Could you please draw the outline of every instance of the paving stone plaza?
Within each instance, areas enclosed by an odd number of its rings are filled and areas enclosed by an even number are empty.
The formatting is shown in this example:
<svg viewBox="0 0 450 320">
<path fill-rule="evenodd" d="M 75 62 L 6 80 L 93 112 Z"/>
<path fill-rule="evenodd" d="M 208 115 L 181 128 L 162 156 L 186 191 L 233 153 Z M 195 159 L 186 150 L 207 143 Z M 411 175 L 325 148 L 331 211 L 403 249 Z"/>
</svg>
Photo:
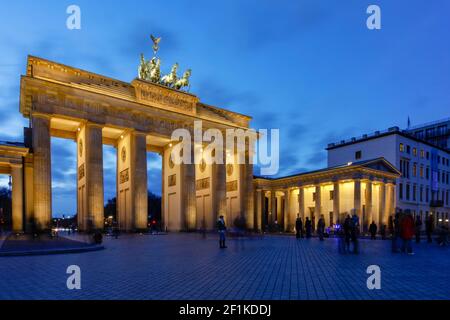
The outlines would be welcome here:
<svg viewBox="0 0 450 320">
<path fill-rule="evenodd" d="M 322 244 L 318 239 L 300 240 L 287 236 L 266 236 L 262 238 L 229 239 L 228 249 L 219 250 L 215 235 L 203 236 L 199 234 L 171 234 L 157 236 L 141 235 L 123 235 L 118 239 L 105 238 L 105 250 L 78 254 L 0 258 L 0 299 L 139 299 L 172 300 L 176 299 L 197 300 L 268 300 L 288 299 L 293 300 L 316 299 L 450 299 L 447 273 L 450 266 L 449 249 L 423 243 L 415 247 L 416 255 L 391 254 L 389 241 L 378 241 L 361 240 L 361 253 L 357 255 L 338 255 L 337 239 L 326 239 Z M 81 269 L 81 290 L 68 290 L 66 284 L 67 279 L 66 268 L 71 265 L 78 265 Z M 368 276 L 366 270 L 369 265 L 378 265 L 381 269 L 381 290 L 368 290 L 366 283 Z"/>
</svg>

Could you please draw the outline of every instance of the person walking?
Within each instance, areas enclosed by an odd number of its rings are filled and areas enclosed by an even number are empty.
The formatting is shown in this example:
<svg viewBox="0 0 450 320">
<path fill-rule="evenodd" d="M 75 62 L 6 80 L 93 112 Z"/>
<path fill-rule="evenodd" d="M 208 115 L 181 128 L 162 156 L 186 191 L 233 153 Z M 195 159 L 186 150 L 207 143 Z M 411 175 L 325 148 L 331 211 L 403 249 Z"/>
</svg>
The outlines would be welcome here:
<svg viewBox="0 0 450 320">
<path fill-rule="evenodd" d="M 352 221 L 350 215 L 347 215 L 347 216 L 344 222 L 343 228 L 345 243 L 345 252 L 350 252 L 351 231 L 351 229 Z"/>
<path fill-rule="evenodd" d="M 296 239 L 303 238 L 303 223 L 301 218 L 300 215 L 297 215 L 296 224 L 295 223 L 296 233 Z"/>
<path fill-rule="evenodd" d="M 412 243 L 412 239 L 414 236 L 415 231 L 414 224 L 414 220 L 411 214 L 407 213 L 401 220 L 400 225 L 400 230 L 401 234 L 400 235 L 402 239 L 402 248 L 401 250 L 403 253 L 406 252 L 410 255 L 413 255 Z"/>
<path fill-rule="evenodd" d="M 359 234 L 359 229 L 360 227 L 359 222 L 359 218 L 355 215 L 354 214 L 351 220 L 351 227 L 350 231 L 351 235 L 351 241 L 353 244 L 353 252 L 354 254 L 358 254 L 359 252 L 359 238 L 358 240 Z"/>
<path fill-rule="evenodd" d="M 433 219 L 432 215 L 427 215 L 425 223 L 426 233 L 427 237 L 427 241 L 428 243 L 432 243 L 433 224 Z"/>
<path fill-rule="evenodd" d="M 323 216 L 321 216 L 317 224 L 317 233 L 321 242 L 322 241 L 324 240 L 325 225 L 325 222 Z"/>
<path fill-rule="evenodd" d="M 401 213 L 397 212 L 393 220 L 393 227 L 392 242 L 392 246 L 391 248 L 393 253 L 397 253 L 399 252 L 398 245 L 398 238 L 400 235 L 400 214 Z"/>
<path fill-rule="evenodd" d="M 415 235 L 417 245 L 419 243 L 420 243 L 422 224 L 422 220 L 419 214 L 418 216 L 417 214 L 415 224 Z"/>
<path fill-rule="evenodd" d="M 311 220 L 307 216 L 305 223 L 306 234 L 306 238 L 311 238 L 312 234 L 312 225 Z"/>
<path fill-rule="evenodd" d="M 371 235 L 371 240 L 376 240 L 376 236 L 377 232 L 378 229 L 376 223 L 375 225 L 375 221 L 372 221 L 371 225 L 369 227 L 369 232 Z"/>
<path fill-rule="evenodd" d="M 217 227 L 219 234 L 219 240 L 220 248 L 223 249 L 227 248 L 226 244 L 225 246 L 226 234 L 226 225 L 224 219 L 224 215 L 220 216 L 217 222 Z"/>
</svg>

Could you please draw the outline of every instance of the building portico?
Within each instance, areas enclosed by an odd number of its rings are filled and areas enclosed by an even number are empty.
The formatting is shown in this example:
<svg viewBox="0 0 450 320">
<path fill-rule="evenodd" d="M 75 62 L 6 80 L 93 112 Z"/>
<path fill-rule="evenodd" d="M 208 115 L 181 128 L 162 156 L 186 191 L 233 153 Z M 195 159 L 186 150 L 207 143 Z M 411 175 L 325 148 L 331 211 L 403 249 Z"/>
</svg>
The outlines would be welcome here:
<svg viewBox="0 0 450 320">
<path fill-rule="evenodd" d="M 342 222 L 346 215 L 356 214 L 359 218 L 362 231 L 367 230 L 373 220 L 379 225 L 383 224 L 387 225 L 389 215 L 394 214 L 395 206 L 395 180 L 399 172 L 383 158 L 373 160 L 357 163 L 350 163 L 345 166 L 335 167 L 277 179 L 271 179 L 259 177 L 255 179 L 255 187 L 257 194 L 265 195 L 266 201 L 262 200 L 262 205 L 257 207 L 257 221 L 266 221 L 266 226 L 258 224 L 258 228 L 264 228 L 274 222 L 269 216 L 278 217 L 277 223 L 282 226 L 283 230 L 289 232 L 293 231 L 295 227 L 295 220 L 298 214 L 304 222 L 307 217 L 311 220 L 314 229 L 320 217 L 324 218 L 326 226 L 332 226 L 338 222 Z M 275 201 L 284 205 L 274 207 L 270 205 Z M 268 203 L 270 204 L 269 208 L 263 206 Z M 279 219 L 282 212 L 284 219 Z"/>
</svg>

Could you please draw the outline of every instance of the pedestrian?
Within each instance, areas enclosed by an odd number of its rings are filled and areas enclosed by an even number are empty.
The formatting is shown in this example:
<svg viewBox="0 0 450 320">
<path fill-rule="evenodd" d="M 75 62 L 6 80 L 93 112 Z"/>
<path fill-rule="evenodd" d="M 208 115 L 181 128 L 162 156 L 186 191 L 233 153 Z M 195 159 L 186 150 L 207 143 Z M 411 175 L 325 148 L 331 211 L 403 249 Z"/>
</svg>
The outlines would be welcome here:
<svg viewBox="0 0 450 320">
<path fill-rule="evenodd" d="M 427 215 L 426 217 L 425 226 L 426 230 L 427 240 L 428 243 L 432 243 L 433 224 L 433 219 L 432 215 Z"/>
<path fill-rule="evenodd" d="M 372 221 L 371 225 L 369 227 L 369 232 L 371 235 L 371 240 L 375 240 L 376 239 L 377 229 L 377 224 L 376 226 L 375 221 Z"/>
<path fill-rule="evenodd" d="M 346 252 L 350 252 L 351 231 L 352 225 L 352 220 L 350 216 L 351 215 L 347 215 L 346 219 L 345 219 L 343 228 L 345 243 L 345 250 Z"/>
<path fill-rule="evenodd" d="M 223 249 L 228 247 L 225 244 L 226 236 L 225 238 L 226 232 L 226 224 L 225 226 L 224 215 L 220 216 L 217 222 L 217 227 L 219 234 L 219 240 L 220 248 Z"/>
<path fill-rule="evenodd" d="M 414 224 L 414 220 L 411 214 L 407 212 L 402 218 L 400 222 L 400 227 L 402 242 L 402 248 L 401 250 L 403 253 L 406 252 L 410 255 L 414 254 L 412 247 L 412 239 L 414 236 L 415 231 Z"/>
<path fill-rule="evenodd" d="M 380 233 L 382 238 L 382 240 L 386 240 L 386 226 L 387 225 L 383 224 L 380 229 Z"/>
<path fill-rule="evenodd" d="M 305 223 L 306 234 L 306 238 L 311 238 L 312 234 L 312 225 L 311 220 L 307 216 Z"/>
<path fill-rule="evenodd" d="M 354 214 L 351 220 L 351 231 L 350 229 L 351 235 L 351 241 L 353 244 L 353 252 L 354 254 L 358 254 L 359 252 L 359 238 L 358 240 L 359 234 L 359 229 L 360 227 L 359 222 L 359 218 L 355 215 Z"/>
<path fill-rule="evenodd" d="M 338 236 L 338 251 L 340 254 L 344 254 L 348 251 L 346 251 L 345 238 L 345 234 L 343 226 L 340 222 L 339 219 L 336 224 L 336 232 Z"/>
<path fill-rule="evenodd" d="M 297 215 L 296 224 L 296 239 L 303 238 L 303 223 L 301 218 L 300 215 Z"/>
<path fill-rule="evenodd" d="M 317 233 L 319 237 L 320 241 L 322 241 L 324 240 L 325 224 L 323 216 L 323 214 L 318 221 L 317 226 Z"/>
<path fill-rule="evenodd" d="M 393 253 L 397 253 L 399 252 L 398 245 L 398 238 L 400 234 L 400 213 L 398 212 L 397 211 L 393 220 L 393 227 L 392 242 L 392 246 L 391 248 Z"/>
<path fill-rule="evenodd" d="M 420 216 L 421 215 L 417 215 L 416 217 L 415 226 L 415 236 L 417 245 L 419 243 L 420 243 L 421 234 L 422 224 L 422 220 Z"/>
<path fill-rule="evenodd" d="M 394 219 L 392 215 L 390 215 L 388 219 L 388 229 L 389 233 L 391 236 L 392 238 L 394 235 Z"/>
</svg>

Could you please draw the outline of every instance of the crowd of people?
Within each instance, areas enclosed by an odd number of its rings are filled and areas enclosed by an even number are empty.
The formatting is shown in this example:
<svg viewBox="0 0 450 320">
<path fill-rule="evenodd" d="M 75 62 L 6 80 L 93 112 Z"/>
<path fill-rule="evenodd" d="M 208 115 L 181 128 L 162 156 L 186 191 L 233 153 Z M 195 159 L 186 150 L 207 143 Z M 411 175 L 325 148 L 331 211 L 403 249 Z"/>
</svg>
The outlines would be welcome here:
<svg viewBox="0 0 450 320">
<path fill-rule="evenodd" d="M 421 243 L 423 224 L 421 217 L 417 215 L 415 219 L 409 211 L 405 212 L 398 212 L 389 218 L 388 225 L 389 231 L 392 241 L 392 252 L 397 253 L 402 252 L 410 255 L 414 254 L 412 242 L 414 238 L 416 243 Z M 359 251 L 359 241 L 361 228 L 359 218 L 355 213 L 353 216 L 347 215 L 342 223 L 338 221 L 334 229 L 334 234 L 339 238 L 338 245 L 340 253 L 352 253 L 357 254 Z M 296 235 L 297 239 L 305 238 L 311 238 L 313 233 L 313 225 L 311 220 L 307 217 L 304 222 L 298 214 L 295 225 Z M 383 241 L 387 239 L 387 225 L 381 225 L 380 229 L 373 220 L 367 231 L 371 240 L 376 240 L 378 233 Z M 449 244 L 448 227 L 444 224 L 438 228 L 436 241 L 441 246 Z M 434 223 L 432 215 L 426 216 L 425 223 L 425 231 L 427 242 L 432 243 L 432 236 L 434 232 Z M 322 215 L 317 222 L 316 234 L 320 241 L 324 241 L 325 234 L 325 222 Z"/>
</svg>

